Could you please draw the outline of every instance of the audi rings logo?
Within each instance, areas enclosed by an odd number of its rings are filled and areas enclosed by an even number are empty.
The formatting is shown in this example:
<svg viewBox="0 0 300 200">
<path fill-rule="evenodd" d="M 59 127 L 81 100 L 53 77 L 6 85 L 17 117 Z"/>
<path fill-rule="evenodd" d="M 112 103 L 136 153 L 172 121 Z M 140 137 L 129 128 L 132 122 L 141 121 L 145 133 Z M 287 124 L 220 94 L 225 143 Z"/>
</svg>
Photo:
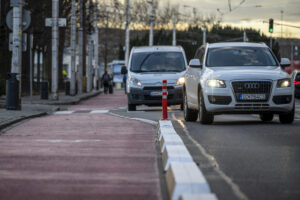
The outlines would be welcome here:
<svg viewBox="0 0 300 200">
<path fill-rule="evenodd" d="M 259 89 L 260 87 L 259 83 L 245 83 L 244 86 L 244 88 L 249 89 Z"/>
</svg>

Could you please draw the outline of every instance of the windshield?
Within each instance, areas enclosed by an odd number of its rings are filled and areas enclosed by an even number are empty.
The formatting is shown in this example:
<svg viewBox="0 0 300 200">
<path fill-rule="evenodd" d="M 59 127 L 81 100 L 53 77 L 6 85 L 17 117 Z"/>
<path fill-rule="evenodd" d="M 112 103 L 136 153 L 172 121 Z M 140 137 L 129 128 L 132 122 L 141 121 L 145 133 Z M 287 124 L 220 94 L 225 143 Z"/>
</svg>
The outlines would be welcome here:
<svg viewBox="0 0 300 200">
<path fill-rule="evenodd" d="M 184 58 L 182 52 L 144 52 L 142 53 L 134 53 L 132 56 L 131 62 L 131 66 L 130 70 L 137 73 L 142 72 L 180 72 L 184 71 L 186 67 Z"/>
<path fill-rule="evenodd" d="M 254 47 L 221 47 L 219 48 L 213 48 L 209 49 L 208 54 L 206 66 L 209 67 L 216 67 L 237 66 L 278 66 L 278 64 L 271 53 L 268 48 Z"/>
</svg>

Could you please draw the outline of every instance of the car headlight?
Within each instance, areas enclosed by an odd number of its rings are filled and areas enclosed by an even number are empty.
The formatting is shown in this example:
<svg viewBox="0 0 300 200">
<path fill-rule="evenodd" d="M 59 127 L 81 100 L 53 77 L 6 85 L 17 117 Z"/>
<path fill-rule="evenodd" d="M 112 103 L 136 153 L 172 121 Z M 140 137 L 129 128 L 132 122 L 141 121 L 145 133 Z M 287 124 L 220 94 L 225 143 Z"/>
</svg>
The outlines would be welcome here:
<svg viewBox="0 0 300 200">
<path fill-rule="evenodd" d="M 185 82 L 185 77 L 181 77 L 178 79 L 176 84 L 179 85 L 183 85 Z"/>
<path fill-rule="evenodd" d="M 225 81 L 221 80 L 211 79 L 207 81 L 207 86 L 211 88 L 226 88 L 226 86 Z"/>
<path fill-rule="evenodd" d="M 142 85 L 142 84 L 138 79 L 134 78 L 130 78 L 130 84 L 134 85 L 135 86 L 141 87 Z"/>
<path fill-rule="evenodd" d="M 289 79 L 280 79 L 282 80 L 278 80 L 277 84 L 277 88 L 284 88 L 291 87 L 291 80 Z"/>
</svg>

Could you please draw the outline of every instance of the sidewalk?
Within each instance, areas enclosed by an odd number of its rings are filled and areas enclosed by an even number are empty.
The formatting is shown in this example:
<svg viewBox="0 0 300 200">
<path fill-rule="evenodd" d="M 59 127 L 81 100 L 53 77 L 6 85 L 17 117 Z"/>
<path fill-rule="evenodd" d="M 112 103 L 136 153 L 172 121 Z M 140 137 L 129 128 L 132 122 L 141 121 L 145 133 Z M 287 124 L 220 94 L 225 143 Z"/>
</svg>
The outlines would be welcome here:
<svg viewBox="0 0 300 200">
<path fill-rule="evenodd" d="M 126 106 L 127 102 L 124 93 L 117 92 L 112 95 L 100 95 L 70 108 L 70 112 L 58 113 L 44 117 L 33 119 L 10 130 L 0 136 L 0 199 L 10 200 L 27 199 L 33 200 L 38 199 L 48 200 L 52 199 L 61 200 L 103 199 L 108 200 L 158 200 L 162 199 L 161 195 L 158 165 L 158 153 L 155 147 L 155 128 L 151 125 L 136 121 L 117 117 L 101 111 Z"/>
<path fill-rule="evenodd" d="M 7 110 L 4 108 L 0 108 L 0 130 L 9 126 L 15 123 L 17 123 L 23 120 L 41 116 L 48 114 L 61 109 L 61 106 L 66 105 L 72 105 L 77 104 L 82 101 L 95 96 L 100 95 L 101 91 L 94 91 L 90 93 L 85 93 L 81 95 L 73 96 L 67 96 L 63 93 L 59 93 L 59 100 L 57 101 L 46 100 L 42 100 L 41 101 L 40 96 L 33 96 L 32 101 L 31 103 L 30 98 L 31 97 L 27 96 L 22 98 L 22 110 L 20 111 L 11 111 Z M 2 100 L 2 104 L 6 104 L 4 100 Z"/>
</svg>

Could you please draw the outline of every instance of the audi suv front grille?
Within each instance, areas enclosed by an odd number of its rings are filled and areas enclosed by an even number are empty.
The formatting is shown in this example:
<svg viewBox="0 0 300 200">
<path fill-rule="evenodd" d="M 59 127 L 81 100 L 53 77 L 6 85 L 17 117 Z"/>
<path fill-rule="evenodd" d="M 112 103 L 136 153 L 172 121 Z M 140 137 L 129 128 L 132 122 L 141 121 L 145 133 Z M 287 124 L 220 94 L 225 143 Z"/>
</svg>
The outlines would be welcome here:
<svg viewBox="0 0 300 200">
<path fill-rule="evenodd" d="M 236 82 L 232 82 L 232 87 L 235 94 L 236 100 L 238 102 L 267 102 L 269 99 L 272 87 L 272 81 L 234 81 Z M 248 98 L 243 98 L 244 95 L 244 97 L 246 96 Z"/>
</svg>

